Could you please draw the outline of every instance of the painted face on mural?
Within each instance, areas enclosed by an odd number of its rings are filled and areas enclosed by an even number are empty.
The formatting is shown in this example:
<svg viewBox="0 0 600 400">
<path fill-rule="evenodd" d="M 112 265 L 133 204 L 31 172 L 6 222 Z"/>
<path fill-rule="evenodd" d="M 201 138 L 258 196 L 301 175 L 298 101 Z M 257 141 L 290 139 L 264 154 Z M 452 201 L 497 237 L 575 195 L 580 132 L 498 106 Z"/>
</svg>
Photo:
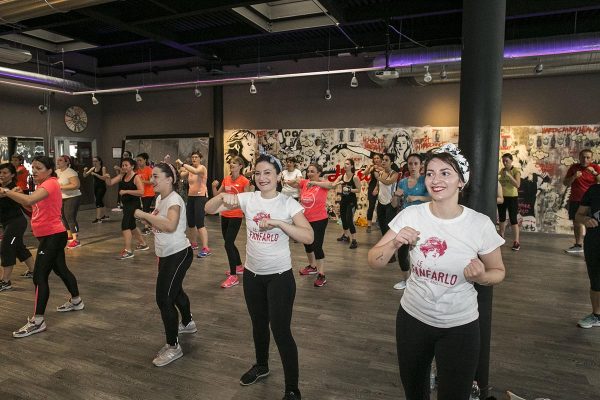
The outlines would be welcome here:
<svg viewBox="0 0 600 400">
<path fill-rule="evenodd" d="M 458 193 L 464 184 L 460 179 L 459 175 L 452 167 L 452 166 L 437 158 L 434 158 L 428 163 L 425 178 L 425 185 L 433 201 L 442 201 L 454 198 L 458 199 Z"/>
</svg>

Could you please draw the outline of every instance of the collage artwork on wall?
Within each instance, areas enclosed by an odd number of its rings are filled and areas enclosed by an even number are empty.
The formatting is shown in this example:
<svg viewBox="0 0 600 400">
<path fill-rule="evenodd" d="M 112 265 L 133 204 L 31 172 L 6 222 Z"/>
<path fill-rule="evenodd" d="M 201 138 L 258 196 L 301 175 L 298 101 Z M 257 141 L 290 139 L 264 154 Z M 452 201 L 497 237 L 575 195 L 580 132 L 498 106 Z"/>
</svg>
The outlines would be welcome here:
<svg viewBox="0 0 600 400">
<path fill-rule="evenodd" d="M 360 181 L 365 182 L 362 188 L 355 217 L 365 217 L 368 203 L 366 190 L 369 177 L 362 173 L 370 163 L 373 153 L 395 153 L 397 167 L 402 168 L 406 162 L 406 158 L 411 152 L 423 153 L 449 142 L 458 144 L 458 127 L 409 127 L 317 129 L 244 129 L 226 130 L 224 136 L 225 174 L 229 173 L 227 162 L 231 155 L 240 155 L 246 164 L 245 171 L 249 171 L 251 164 L 260 152 L 266 152 L 283 160 L 289 157 L 294 157 L 300 170 L 304 173 L 308 164 L 315 162 L 323 166 L 325 178 L 332 181 L 343 172 L 343 161 L 348 158 L 354 159 Z M 564 125 L 560 126 L 501 126 L 500 139 L 500 154 L 511 153 L 514 157 L 514 165 L 522 170 L 522 182 L 519 191 L 519 221 L 524 231 L 566 234 L 572 232 L 572 223 L 568 220 L 567 205 L 569 190 L 561 182 L 570 166 L 578 162 L 578 153 L 585 148 L 592 149 L 595 161 L 600 161 L 600 125 Z M 333 218 L 337 215 L 339 196 L 331 190 L 328 199 L 328 211 Z"/>
</svg>

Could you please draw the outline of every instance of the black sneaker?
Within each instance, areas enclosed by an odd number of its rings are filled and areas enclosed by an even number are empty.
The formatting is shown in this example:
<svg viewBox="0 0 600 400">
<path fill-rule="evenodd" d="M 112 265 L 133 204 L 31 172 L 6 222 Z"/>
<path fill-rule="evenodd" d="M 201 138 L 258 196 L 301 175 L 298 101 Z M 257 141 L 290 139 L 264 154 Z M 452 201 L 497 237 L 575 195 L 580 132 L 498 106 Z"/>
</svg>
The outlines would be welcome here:
<svg viewBox="0 0 600 400">
<path fill-rule="evenodd" d="M 288 392 L 287 391 L 282 399 L 283 400 L 300 400 L 301 398 L 301 397 L 300 393 L 296 393 L 292 391 Z"/>
<path fill-rule="evenodd" d="M 99 219 L 103 220 L 101 221 L 108 220 L 110 219 L 110 216 L 105 215 Z"/>
<path fill-rule="evenodd" d="M 92 221 L 92 224 L 95 224 L 102 223 L 102 219 L 96 219 Z"/>
<path fill-rule="evenodd" d="M 9 281 L 6 281 L 0 280 L 0 292 L 6 290 L 12 289 L 11 283 L 10 279 Z"/>
<path fill-rule="evenodd" d="M 33 273 L 30 271 L 29 270 L 25 271 L 22 275 L 21 273 L 20 277 L 25 278 L 33 278 Z"/>
<path fill-rule="evenodd" d="M 356 240 L 352 240 L 352 241 L 349 247 L 351 249 L 355 249 L 359 246 L 358 245 Z"/>
<path fill-rule="evenodd" d="M 347 242 L 349 241 L 349 237 L 344 234 L 341 237 L 337 238 L 337 241 L 343 242 Z"/>
<path fill-rule="evenodd" d="M 240 379 L 240 385 L 247 386 L 256 383 L 260 379 L 268 376 L 270 372 L 268 367 L 266 366 L 253 365 Z"/>
</svg>

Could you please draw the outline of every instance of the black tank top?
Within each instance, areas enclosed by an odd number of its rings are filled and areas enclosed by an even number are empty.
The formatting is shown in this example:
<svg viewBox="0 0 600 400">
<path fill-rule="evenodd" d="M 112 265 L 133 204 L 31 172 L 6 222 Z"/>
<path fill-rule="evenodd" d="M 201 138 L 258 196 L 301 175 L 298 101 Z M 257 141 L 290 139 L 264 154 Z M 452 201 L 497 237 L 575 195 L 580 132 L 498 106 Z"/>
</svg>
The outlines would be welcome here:
<svg viewBox="0 0 600 400">
<path fill-rule="evenodd" d="M 23 213 L 20 204 L 11 199 L 7 197 L 3 197 L 5 198 L 0 198 L 0 221 L 3 225 L 7 223 L 14 218 L 23 217 Z M 10 190 L 17 186 L 11 182 L 5 187 Z"/>
<path fill-rule="evenodd" d="M 342 195 L 341 199 L 344 203 L 345 202 L 355 203 L 357 198 L 355 193 L 350 190 L 356 188 L 353 178 L 354 178 L 354 174 L 351 175 L 350 181 L 346 181 L 345 178 L 345 173 L 342 177 Z"/>
<path fill-rule="evenodd" d="M 91 176 L 93 176 L 94 188 L 97 188 L 106 187 L 106 182 L 102 179 L 101 179 L 94 175 Z M 102 173 L 102 167 L 99 172 L 94 167 L 94 173 L 101 175 Z"/>
<path fill-rule="evenodd" d="M 135 183 L 135 178 L 137 174 L 134 174 L 129 181 L 125 181 L 125 176 L 119 183 L 119 190 L 137 190 Z M 128 194 L 121 196 L 122 205 L 139 205 L 140 200 L 140 196 L 135 196 Z"/>
</svg>

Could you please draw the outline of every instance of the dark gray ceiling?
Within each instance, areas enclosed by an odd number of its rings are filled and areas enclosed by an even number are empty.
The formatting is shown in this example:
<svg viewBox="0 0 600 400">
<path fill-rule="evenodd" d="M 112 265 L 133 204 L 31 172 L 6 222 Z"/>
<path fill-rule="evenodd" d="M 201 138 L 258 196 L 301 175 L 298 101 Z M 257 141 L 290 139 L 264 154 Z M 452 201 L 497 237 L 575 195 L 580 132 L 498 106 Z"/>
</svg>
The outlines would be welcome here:
<svg viewBox="0 0 600 400">
<path fill-rule="evenodd" d="M 204 0 L 126 0 L 107 3 L 20 21 L 16 23 L 0 25 L 0 35 L 25 32 L 35 29 L 42 29 L 93 44 L 97 47 L 76 52 L 97 59 L 97 72 L 81 66 L 64 66 L 88 74 L 97 73 L 98 78 L 146 71 L 151 60 L 156 73 L 162 70 L 200 67 L 207 70 L 258 61 L 293 60 L 324 54 L 330 46 L 332 55 L 343 53 L 384 52 L 386 45 L 386 32 L 390 32 L 391 49 L 457 44 L 461 43 L 462 2 L 447 0 L 412 1 L 386 0 L 319 0 L 321 4 L 340 25 L 300 28 L 283 32 L 271 32 L 234 11 L 234 7 L 249 7 L 258 1 Z M 507 0 L 506 40 L 537 38 L 577 33 L 600 32 L 600 1 L 570 0 L 553 0 L 539 1 Z M 61 55 L 44 50 L 41 55 L 51 60 Z M 281 21 L 301 24 L 294 16 Z"/>
</svg>

